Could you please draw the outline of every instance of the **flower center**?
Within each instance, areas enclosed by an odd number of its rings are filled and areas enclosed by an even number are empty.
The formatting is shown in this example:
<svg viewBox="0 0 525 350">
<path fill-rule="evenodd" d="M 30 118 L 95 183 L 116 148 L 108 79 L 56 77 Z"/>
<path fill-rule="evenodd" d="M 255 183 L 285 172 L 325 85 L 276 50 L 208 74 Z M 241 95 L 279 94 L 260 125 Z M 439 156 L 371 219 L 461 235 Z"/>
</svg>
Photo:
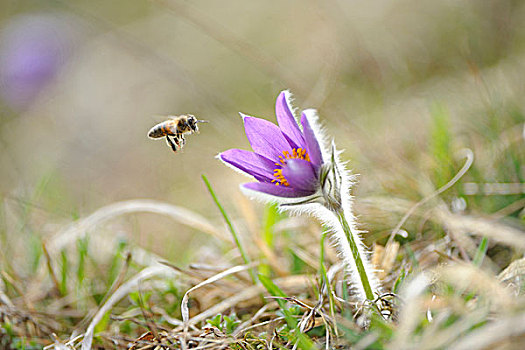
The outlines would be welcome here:
<svg viewBox="0 0 525 350">
<path fill-rule="evenodd" d="M 292 148 L 292 154 L 287 151 L 283 151 L 283 155 L 279 157 L 279 162 L 274 163 L 280 168 L 274 169 L 273 174 L 274 178 L 271 182 L 278 186 L 280 185 L 289 186 L 289 184 L 287 180 L 282 173 L 283 168 L 286 164 L 286 159 L 302 159 L 310 162 L 310 158 L 306 150 L 302 148 Z"/>
</svg>

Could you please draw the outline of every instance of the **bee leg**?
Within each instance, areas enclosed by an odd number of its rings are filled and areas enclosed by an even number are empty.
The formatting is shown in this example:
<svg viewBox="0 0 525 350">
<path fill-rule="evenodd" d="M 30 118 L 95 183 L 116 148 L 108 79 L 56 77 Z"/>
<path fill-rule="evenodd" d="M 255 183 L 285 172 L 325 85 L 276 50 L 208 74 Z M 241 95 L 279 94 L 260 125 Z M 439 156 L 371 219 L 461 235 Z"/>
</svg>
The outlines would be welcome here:
<svg viewBox="0 0 525 350">
<path fill-rule="evenodd" d="M 173 139 L 175 143 L 178 147 L 180 149 L 182 149 L 183 145 L 181 142 L 180 138 L 179 136 L 175 136 Z"/>
<path fill-rule="evenodd" d="M 185 143 L 185 139 L 183 134 L 181 133 L 177 133 L 174 138 L 181 149 L 184 147 Z"/>
<path fill-rule="evenodd" d="M 173 142 L 169 137 L 170 136 L 166 135 L 166 139 L 168 144 L 176 154 L 177 151 L 177 148 L 175 144 Z"/>
</svg>

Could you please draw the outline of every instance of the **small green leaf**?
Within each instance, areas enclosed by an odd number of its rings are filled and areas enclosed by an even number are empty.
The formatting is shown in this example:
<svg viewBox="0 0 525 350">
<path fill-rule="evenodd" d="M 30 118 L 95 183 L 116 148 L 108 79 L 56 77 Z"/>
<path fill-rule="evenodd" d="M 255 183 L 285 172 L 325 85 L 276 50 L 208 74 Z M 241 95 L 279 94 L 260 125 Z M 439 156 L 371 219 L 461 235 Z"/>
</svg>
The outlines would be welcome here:
<svg viewBox="0 0 525 350">
<path fill-rule="evenodd" d="M 220 313 L 218 314 L 212 318 L 206 320 L 206 323 L 210 324 L 210 325 L 218 328 L 221 329 L 222 316 Z"/>
<path fill-rule="evenodd" d="M 111 311 L 109 311 L 105 313 L 103 317 L 100 321 L 95 327 L 95 334 L 99 333 L 105 330 L 108 326 L 110 319 L 110 317 Z"/>
<path fill-rule="evenodd" d="M 223 316 L 224 320 L 223 325 L 224 323 L 223 331 L 227 334 L 232 334 L 235 329 L 241 322 L 240 322 L 235 314 L 234 313 L 231 317 L 227 316 Z"/>
</svg>

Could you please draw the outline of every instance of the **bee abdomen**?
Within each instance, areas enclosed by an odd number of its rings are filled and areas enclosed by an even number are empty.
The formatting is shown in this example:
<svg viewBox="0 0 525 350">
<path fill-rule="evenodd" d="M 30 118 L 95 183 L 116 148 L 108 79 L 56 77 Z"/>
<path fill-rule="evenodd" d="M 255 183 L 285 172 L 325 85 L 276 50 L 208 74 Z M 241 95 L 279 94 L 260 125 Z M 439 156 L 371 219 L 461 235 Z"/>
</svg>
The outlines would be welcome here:
<svg viewBox="0 0 525 350">
<path fill-rule="evenodd" d="M 166 123 L 161 123 L 154 126 L 150 129 L 148 133 L 148 137 L 153 138 L 159 138 L 163 137 L 167 135 L 173 135 L 170 128 L 169 127 Z"/>
</svg>

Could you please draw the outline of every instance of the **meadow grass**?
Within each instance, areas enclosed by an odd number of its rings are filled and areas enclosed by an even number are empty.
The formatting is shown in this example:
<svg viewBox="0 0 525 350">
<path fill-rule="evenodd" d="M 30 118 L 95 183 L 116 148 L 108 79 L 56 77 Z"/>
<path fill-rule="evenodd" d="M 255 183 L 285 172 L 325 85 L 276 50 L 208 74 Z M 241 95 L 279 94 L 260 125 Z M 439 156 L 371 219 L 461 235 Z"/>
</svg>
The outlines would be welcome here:
<svg viewBox="0 0 525 350">
<path fill-rule="evenodd" d="M 0 349 L 419 349 L 525 349 L 525 166 L 523 88 L 523 5 L 513 1 L 444 5 L 439 2 L 408 2 L 403 9 L 358 7 L 354 2 L 347 13 L 330 4 L 284 22 L 309 25 L 305 47 L 294 35 L 305 30 L 278 26 L 249 27 L 252 42 L 229 30 L 229 22 L 182 1 L 158 0 L 151 3 L 171 12 L 172 18 L 148 8 L 137 23 L 121 26 L 73 4 L 55 2 L 92 24 L 111 44 L 98 40 L 85 51 L 111 53 L 108 47 L 121 46 L 125 57 L 133 56 L 191 96 L 188 100 L 213 116 L 238 108 L 234 95 L 245 105 L 260 107 L 273 92 L 268 85 L 286 86 L 320 110 L 328 129 L 347 150 L 342 157 L 360 170 L 360 179 L 355 191 L 355 210 L 383 290 L 365 303 L 355 298 L 327 228 L 307 218 L 286 215 L 273 206 L 257 206 L 238 193 L 220 191 L 223 178 L 210 171 L 202 183 L 195 168 L 204 162 L 186 156 L 184 170 L 175 167 L 165 176 L 172 182 L 175 170 L 191 178 L 191 191 L 181 193 L 209 199 L 209 211 L 144 198 L 109 203 L 91 212 L 70 206 L 72 193 L 61 191 L 61 175 L 52 171 L 21 195 L 14 189 L 3 194 L 0 206 Z M 121 92 L 126 108 L 106 115 L 120 101 L 103 88 L 123 79 L 117 75 L 92 86 L 72 82 L 80 95 L 64 95 L 67 101 L 90 99 L 88 115 L 115 116 L 113 124 L 99 126 L 106 131 L 130 123 L 129 114 L 135 107 L 142 119 L 146 113 L 130 100 L 140 100 L 140 105 L 158 108 L 158 100 L 145 104 L 146 96 L 134 99 L 138 86 L 156 86 L 157 82 L 131 81 L 129 95 Z M 75 135 L 81 148 L 74 158 L 89 161 L 91 146 L 97 139 L 81 124 L 67 124 L 54 113 L 70 113 L 79 106 L 62 102 L 55 108 L 36 108 L 38 116 L 48 113 L 60 128 Z M 217 154 L 217 140 L 234 139 L 233 123 L 241 122 L 228 116 L 208 126 L 220 137 L 202 141 Z M 18 129 L 38 135 L 37 118 L 22 118 L 18 126 L 15 113 L 0 124 L 2 136 Z M 99 153 L 94 159 L 121 160 L 123 150 L 138 157 L 145 148 L 134 139 L 117 150 L 115 159 Z M 17 175 L 17 160 L 33 159 L 25 147 L 10 155 L 8 169 Z M 149 154 L 141 159 L 164 170 L 172 166 Z M 203 50 L 211 43 L 198 40 L 203 33 L 220 48 L 215 53 Z M 272 17 L 276 14 L 255 6 L 254 17 Z M 146 188 L 141 172 L 125 174 Z M 113 180 L 108 187 L 124 182 L 112 173 L 100 171 Z M 137 67 L 123 61 L 124 77 Z M 180 50 L 198 49 L 178 62 Z M 318 21 L 327 32 L 315 32 L 310 24 Z M 216 81 L 208 73 L 221 60 L 228 63 L 214 70 Z M 417 10 L 412 17 L 409 7 L 430 6 L 428 10 Z M 147 225 L 164 226 L 165 236 Z M 184 26 L 188 23 L 200 30 L 197 35 Z M 188 244 L 183 235 L 201 237 Z M 175 91 L 164 92 L 171 104 Z M 123 5 L 108 10 L 121 14 Z M 298 14 L 302 9 L 277 10 Z M 143 233 L 148 242 L 133 239 Z M 173 252 L 162 255 L 158 247 Z M 362 111 L 371 118 L 357 118 Z M 103 112 L 91 108 L 99 103 Z"/>
<path fill-rule="evenodd" d="M 2 271 L 0 290 L 1 343 L 4 348 L 30 349 L 43 347 L 61 349 L 91 348 L 212 348 L 257 349 L 261 348 L 452 349 L 510 348 L 525 341 L 525 298 L 523 294 L 523 276 L 525 272 L 523 229 L 525 196 L 523 192 L 484 193 L 494 188 L 486 185 L 504 178 L 506 183 L 522 183 L 523 141 L 513 142 L 512 131 L 524 125 L 513 125 L 488 135 L 473 131 L 468 135 L 479 149 L 493 149 L 500 154 L 472 151 L 463 159 L 457 145 L 458 139 L 447 123 L 446 111 L 436 108 L 429 126 L 430 146 L 419 155 L 432 165 L 420 170 L 427 182 L 422 185 L 418 177 L 396 185 L 407 190 L 405 196 L 384 194 L 356 200 L 363 219 L 380 213 L 384 221 L 367 223 L 367 239 L 372 247 L 372 258 L 384 290 L 374 301 L 356 302 L 344 281 L 343 270 L 335 252 L 325 241 L 329 239 L 321 226 L 309 220 L 288 217 L 269 205 L 261 216 L 227 212 L 221 202 L 232 208 L 231 198 L 219 199 L 205 176 L 205 184 L 227 225 L 220 221 L 214 222 L 188 209 L 150 200 L 135 200 L 113 204 L 63 226 L 55 235 L 41 239 L 36 232 L 24 230 L 33 208 L 22 205 L 19 218 L 7 207 L 13 205 L 4 201 L 2 236 Z M 199 264 L 175 265 L 138 246 L 120 238 L 108 223 L 141 212 L 166 215 L 177 223 L 206 234 L 216 249 L 211 255 L 199 257 Z M 24 267 L 13 264 L 22 255 L 27 260 Z M 17 228 L 21 231 L 16 238 L 6 232 Z M 506 143 L 504 148 L 494 146 Z M 472 161 L 473 154 L 480 158 Z"/>
</svg>

